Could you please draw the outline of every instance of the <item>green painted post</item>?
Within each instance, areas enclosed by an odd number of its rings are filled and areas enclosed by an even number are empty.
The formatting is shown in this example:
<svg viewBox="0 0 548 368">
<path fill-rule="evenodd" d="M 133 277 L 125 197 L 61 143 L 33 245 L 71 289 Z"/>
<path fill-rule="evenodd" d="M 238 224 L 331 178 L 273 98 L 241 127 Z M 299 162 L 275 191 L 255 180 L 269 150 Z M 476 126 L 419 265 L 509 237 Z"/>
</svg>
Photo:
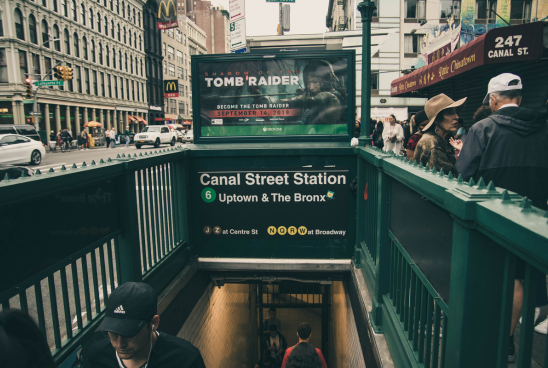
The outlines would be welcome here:
<svg viewBox="0 0 548 368">
<path fill-rule="evenodd" d="M 451 266 L 451 277 L 449 301 L 450 311 L 447 329 L 444 333 L 447 337 L 445 353 L 445 368 L 470 367 L 494 367 L 497 360 L 498 333 L 500 329 L 502 294 L 506 254 L 506 250 L 461 220 L 455 219 L 453 229 L 453 242 Z M 494 292 L 494 285 L 500 285 L 500 291 Z"/>
<path fill-rule="evenodd" d="M 119 248 L 117 255 L 119 256 L 119 268 L 117 271 L 120 275 L 120 282 L 123 283 L 131 281 L 142 281 L 139 232 L 138 223 L 138 211 L 136 197 L 136 178 L 134 170 L 129 170 L 128 163 L 124 163 L 124 172 L 119 182 L 120 204 L 122 211 L 121 220 L 122 232 L 119 238 L 118 244 Z"/>
<path fill-rule="evenodd" d="M 370 1 L 364 1 L 358 4 L 358 11 L 360 11 L 362 19 L 362 60 L 361 111 L 362 133 L 359 139 L 359 146 L 370 146 L 371 144 L 370 118 L 371 98 L 371 40 L 371 24 L 373 12 L 376 8 L 375 4 Z"/>
</svg>

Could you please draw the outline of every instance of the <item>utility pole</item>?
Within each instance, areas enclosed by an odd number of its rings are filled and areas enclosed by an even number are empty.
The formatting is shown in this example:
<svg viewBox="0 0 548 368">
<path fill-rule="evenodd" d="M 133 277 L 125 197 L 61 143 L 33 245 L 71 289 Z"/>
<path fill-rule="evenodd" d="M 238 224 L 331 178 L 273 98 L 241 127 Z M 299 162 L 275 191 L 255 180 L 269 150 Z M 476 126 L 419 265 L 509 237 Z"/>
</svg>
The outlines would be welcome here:
<svg viewBox="0 0 548 368">
<path fill-rule="evenodd" d="M 359 146 L 370 146 L 372 141 L 371 136 L 370 118 L 371 114 L 371 31 L 371 24 L 373 11 L 377 8 L 372 1 L 364 1 L 359 3 L 357 9 L 360 11 L 362 19 L 362 74 L 361 97 L 361 112 L 362 132 L 363 132 L 359 138 Z"/>
<path fill-rule="evenodd" d="M 282 35 L 284 34 L 283 29 L 283 5 L 281 1 L 279 4 L 279 20 L 278 35 Z"/>
</svg>

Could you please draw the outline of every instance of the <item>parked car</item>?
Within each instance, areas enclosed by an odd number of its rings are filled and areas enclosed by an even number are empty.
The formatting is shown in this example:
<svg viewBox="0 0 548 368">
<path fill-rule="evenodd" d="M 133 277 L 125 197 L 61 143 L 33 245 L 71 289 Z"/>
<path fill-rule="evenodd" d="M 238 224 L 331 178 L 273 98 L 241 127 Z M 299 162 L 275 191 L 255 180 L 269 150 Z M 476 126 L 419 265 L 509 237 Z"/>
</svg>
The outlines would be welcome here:
<svg viewBox="0 0 548 368">
<path fill-rule="evenodd" d="M 135 140 L 135 146 L 138 150 L 144 145 L 154 145 L 155 148 L 159 148 L 161 144 L 169 144 L 174 147 L 176 140 L 176 134 L 170 130 L 167 125 L 160 126 L 156 125 L 157 126 L 149 126 L 145 127 L 143 131 L 135 135 L 134 142 Z"/>
<path fill-rule="evenodd" d="M 34 126 L 29 124 L 18 124 L 10 125 L 2 124 L 0 127 L 0 134 L 17 134 L 21 135 L 26 136 L 36 141 L 42 141 Z"/>
<path fill-rule="evenodd" d="M 13 134 L 2 134 L 0 137 L 0 163 L 29 163 L 35 165 L 39 165 L 45 155 L 45 149 L 40 141 L 37 141 L 21 135 Z"/>
<path fill-rule="evenodd" d="M 15 179 L 21 177 L 25 172 L 27 176 L 31 176 L 34 175 L 34 171 L 32 168 L 21 166 L 17 166 L 6 164 L 0 164 L 0 181 L 4 180 L 6 174 L 8 174 L 9 178 L 11 179 Z"/>
<path fill-rule="evenodd" d="M 179 142 L 183 143 L 184 135 L 185 135 L 182 131 L 178 130 L 175 130 L 176 136 L 177 138 L 175 139 Z"/>
<path fill-rule="evenodd" d="M 193 143 L 194 138 L 193 136 L 193 132 L 194 131 L 191 130 L 187 131 L 183 139 L 184 144 L 185 143 L 190 142 L 188 143 Z"/>
</svg>

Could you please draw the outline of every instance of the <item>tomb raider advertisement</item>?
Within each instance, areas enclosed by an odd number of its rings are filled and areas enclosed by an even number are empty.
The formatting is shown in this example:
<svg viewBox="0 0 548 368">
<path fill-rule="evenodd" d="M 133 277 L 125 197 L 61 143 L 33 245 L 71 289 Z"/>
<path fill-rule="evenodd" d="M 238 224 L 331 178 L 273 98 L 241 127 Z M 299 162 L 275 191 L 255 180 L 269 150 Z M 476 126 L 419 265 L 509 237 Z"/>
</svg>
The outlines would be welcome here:
<svg viewBox="0 0 548 368">
<path fill-rule="evenodd" d="M 326 54 L 322 56 L 296 58 L 266 57 L 260 60 L 242 60 L 198 61 L 197 73 L 196 77 L 199 84 L 200 133 L 201 137 L 316 135 L 343 135 L 348 133 L 349 100 L 354 99 L 353 95 L 349 96 L 347 85 L 351 77 L 348 58 Z"/>
</svg>

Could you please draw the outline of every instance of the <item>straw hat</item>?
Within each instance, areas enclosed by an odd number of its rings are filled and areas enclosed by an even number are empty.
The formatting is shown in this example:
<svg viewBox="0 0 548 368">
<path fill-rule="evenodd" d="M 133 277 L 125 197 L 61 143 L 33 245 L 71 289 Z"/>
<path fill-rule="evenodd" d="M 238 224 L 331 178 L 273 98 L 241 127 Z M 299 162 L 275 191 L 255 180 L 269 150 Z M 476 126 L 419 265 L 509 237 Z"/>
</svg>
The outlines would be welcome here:
<svg viewBox="0 0 548 368">
<path fill-rule="evenodd" d="M 425 107 L 425 111 L 428 118 L 429 122 L 422 131 L 424 132 L 428 130 L 434 122 L 438 114 L 443 110 L 450 108 L 457 107 L 457 113 L 462 109 L 467 98 L 466 97 L 455 102 L 449 97 L 442 93 L 432 98 L 426 103 Z"/>
</svg>

